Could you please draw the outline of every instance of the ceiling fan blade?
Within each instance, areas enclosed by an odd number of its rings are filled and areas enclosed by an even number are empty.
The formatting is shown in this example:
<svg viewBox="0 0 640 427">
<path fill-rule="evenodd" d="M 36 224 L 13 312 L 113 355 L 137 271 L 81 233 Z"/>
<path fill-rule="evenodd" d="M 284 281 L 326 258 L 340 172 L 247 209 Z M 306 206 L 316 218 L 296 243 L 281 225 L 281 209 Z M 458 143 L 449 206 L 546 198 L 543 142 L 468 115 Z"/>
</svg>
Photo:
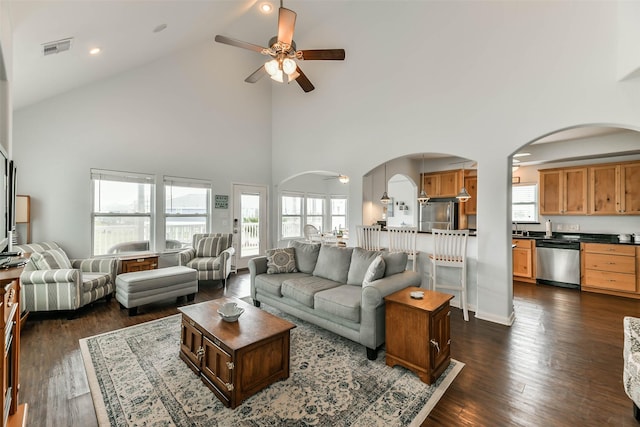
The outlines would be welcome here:
<svg viewBox="0 0 640 427">
<path fill-rule="evenodd" d="M 296 79 L 296 81 L 300 86 L 303 90 L 305 92 L 309 92 L 314 90 L 315 88 L 308 78 L 306 76 L 298 66 L 296 70 L 299 75 Z"/>
<path fill-rule="evenodd" d="M 302 58 L 304 60 L 345 60 L 345 49 L 318 49 L 316 50 L 301 50 Z"/>
<path fill-rule="evenodd" d="M 278 33 L 277 40 L 288 45 L 292 44 L 296 18 L 296 13 L 292 10 L 281 7 L 279 8 L 278 29 Z"/>
<path fill-rule="evenodd" d="M 256 82 L 267 74 L 267 73 L 263 64 L 254 72 L 245 79 L 245 82 L 250 83 L 254 83 Z"/>
<path fill-rule="evenodd" d="M 215 41 L 221 43 L 254 51 L 259 52 L 257 53 L 262 53 L 264 48 L 260 46 L 246 42 L 235 39 L 220 35 L 215 35 Z"/>
</svg>

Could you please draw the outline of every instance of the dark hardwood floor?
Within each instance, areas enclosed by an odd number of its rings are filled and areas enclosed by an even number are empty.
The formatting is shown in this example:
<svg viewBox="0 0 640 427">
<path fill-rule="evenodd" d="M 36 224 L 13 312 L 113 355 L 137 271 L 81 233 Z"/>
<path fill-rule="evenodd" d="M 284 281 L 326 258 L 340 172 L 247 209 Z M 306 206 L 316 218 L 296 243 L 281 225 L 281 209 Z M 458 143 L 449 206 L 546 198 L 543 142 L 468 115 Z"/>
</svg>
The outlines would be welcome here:
<svg viewBox="0 0 640 427">
<path fill-rule="evenodd" d="M 632 416 L 631 402 L 625 395 L 622 384 L 622 319 L 625 315 L 640 316 L 640 301 L 545 286 L 516 283 L 514 287 L 515 324 L 509 327 L 475 319 L 471 314 L 469 322 L 464 322 L 460 309 L 452 308 L 452 357 L 467 364 L 422 425 L 436 426 L 638 426 Z M 101 301 L 83 309 L 70 321 L 64 313 L 32 314 L 28 319 L 21 335 L 20 401 L 29 403 L 28 426 L 96 426 L 96 420 L 78 344 L 78 339 L 178 313 L 175 301 L 141 307 L 137 316 L 131 317 L 113 300 L 109 303 Z M 249 295 L 249 275 L 242 273 L 231 278 L 225 291 L 219 283 L 206 283 L 200 287 L 195 303 L 227 295 L 242 297 Z M 187 304 L 185 299 L 177 305 Z"/>
</svg>

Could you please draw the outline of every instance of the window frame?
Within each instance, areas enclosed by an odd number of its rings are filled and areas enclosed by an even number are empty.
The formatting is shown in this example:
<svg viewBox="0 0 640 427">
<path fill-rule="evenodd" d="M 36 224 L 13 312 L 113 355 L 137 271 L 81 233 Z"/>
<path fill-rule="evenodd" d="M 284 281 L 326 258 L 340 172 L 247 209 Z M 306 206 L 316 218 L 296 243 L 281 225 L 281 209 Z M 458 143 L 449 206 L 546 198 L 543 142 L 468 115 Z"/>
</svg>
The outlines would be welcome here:
<svg viewBox="0 0 640 427">
<path fill-rule="evenodd" d="M 288 191 L 284 192 L 284 191 L 280 193 L 279 202 L 279 216 L 278 214 L 279 222 L 279 234 L 280 240 L 291 240 L 298 239 L 304 236 L 303 232 L 304 222 L 304 218 L 306 199 L 304 193 Z M 283 220 L 285 217 L 289 218 L 293 218 L 300 217 L 300 225 L 297 236 L 283 237 Z M 299 206 L 300 210 L 300 214 L 293 215 L 289 214 L 287 215 L 283 214 L 283 205 L 284 207 L 283 198 L 285 197 L 296 197 L 301 199 L 301 205 Z"/>
<path fill-rule="evenodd" d="M 167 251 L 166 246 L 166 241 L 169 237 L 167 234 L 168 227 L 167 222 L 169 218 L 205 218 L 205 233 L 210 233 L 212 225 L 213 205 L 213 187 L 210 181 L 201 179 L 169 176 L 165 175 L 163 178 L 162 219 L 164 226 L 164 250 Z M 207 212 L 202 214 L 187 214 L 167 213 L 167 191 L 170 186 L 185 188 L 198 188 L 207 190 L 206 208 Z M 191 240 L 186 244 L 191 245 Z"/>
<path fill-rule="evenodd" d="M 539 202 L 538 183 L 532 182 L 526 183 L 512 183 L 511 217 L 512 223 L 525 224 L 539 224 Z M 533 201 L 525 202 L 520 202 L 518 203 L 514 201 L 513 193 L 514 189 L 520 187 L 533 187 Z M 513 216 L 515 210 L 513 208 L 517 206 L 533 206 L 534 212 L 533 216 L 534 220 L 529 221 L 515 220 Z"/>
<path fill-rule="evenodd" d="M 348 205 L 349 199 L 349 195 L 339 194 L 329 194 L 311 193 L 291 191 L 283 191 L 279 193 L 278 226 L 278 237 L 280 241 L 286 241 L 304 238 L 304 234 L 303 230 L 305 225 L 309 223 L 308 217 L 317 217 L 320 215 L 308 215 L 307 200 L 311 198 L 323 200 L 323 204 L 322 225 L 321 232 L 329 232 L 333 231 L 332 226 L 331 201 L 334 199 L 343 199 L 346 201 L 345 222 L 345 228 L 348 228 L 349 214 L 349 209 Z M 301 215 L 283 215 L 283 197 L 298 197 L 302 199 Z M 297 236 L 283 237 L 283 217 L 300 217 L 300 228 Z M 344 215 L 336 215 L 341 217 Z"/>
<path fill-rule="evenodd" d="M 150 174 L 110 170 L 91 168 L 90 173 L 91 211 L 91 256 L 105 256 L 109 253 L 100 254 L 96 254 L 95 247 L 95 227 L 97 218 L 149 218 L 149 248 L 154 247 L 155 243 L 156 217 L 156 195 L 155 175 Z M 116 182 L 124 182 L 134 184 L 146 184 L 150 186 L 149 193 L 149 212 L 135 212 L 131 213 L 109 212 L 96 212 L 96 194 L 96 187 L 93 183 L 97 180 Z"/>
</svg>

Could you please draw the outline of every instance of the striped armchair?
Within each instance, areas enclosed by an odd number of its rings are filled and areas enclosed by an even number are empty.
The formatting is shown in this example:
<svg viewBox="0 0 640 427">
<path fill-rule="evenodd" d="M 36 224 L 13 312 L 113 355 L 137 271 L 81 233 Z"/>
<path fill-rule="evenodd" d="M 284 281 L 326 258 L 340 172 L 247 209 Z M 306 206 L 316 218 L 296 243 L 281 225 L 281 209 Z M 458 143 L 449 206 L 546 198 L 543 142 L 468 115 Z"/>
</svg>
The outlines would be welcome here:
<svg viewBox="0 0 640 427">
<path fill-rule="evenodd" d="M 179 255 L 179 265 L 186 266 L 197 270 L 197 280 L 222 280 L 226 287 L 226 280 L 231 271 L 231 261 L 235 251 L 232 245 L 233 234 L 225 233 L 209 233 L 207 234 L 195 234 L 193 237 L 192 247 L 180 252 Z"/>
<path fill-rule="evenodd" d="M 21 282 L 21 309 L 29 311 L 75 310 L 103 297 L 110 299 L 115 288 L 115 279 L 117 264 L 116 258 L 66 259 L 66 254 L 61 265 L 47 266 L 40 265 L 38 260 L 48 253 L 60 253 L 61 247 L 56 243 L 51 241 L 14 246 L 15 250 L 20 250 L 26 253 L 31 253 L 31 259 L 25 266 L 20 278 Z M 70 265 L 64 264 L 67 259 Z"/>
</svg>

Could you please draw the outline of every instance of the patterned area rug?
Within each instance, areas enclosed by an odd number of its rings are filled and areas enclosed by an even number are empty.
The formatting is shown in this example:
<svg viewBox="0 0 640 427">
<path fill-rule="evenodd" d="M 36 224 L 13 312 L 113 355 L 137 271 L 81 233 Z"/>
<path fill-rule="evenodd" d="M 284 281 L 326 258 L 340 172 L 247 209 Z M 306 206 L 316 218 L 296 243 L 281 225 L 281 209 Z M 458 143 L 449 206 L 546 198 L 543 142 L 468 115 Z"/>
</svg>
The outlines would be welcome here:
<svg viewBox="0 0 640 427">
<path fill-rule="evenodd" d="M 296 324 L 291 334 L 290 377 L 272 385 L 246 400 L 234 410 L 225 407 L 179 357 L 180 314 L 80 340 L 80 344 L 94 404 L 100 426 L 373 426 L 401 426 L 420 425 L 465 364 L 454 360 L 436 383 L 430 386 L 423 383 L 412 372 L 400 367 L 391 368 L 385 365 L 385 351 L 380 351 L 376 361 L 369 361 L 362 346 L 318 327 L 274 310 L 276 314 Z"/>
</svg>

